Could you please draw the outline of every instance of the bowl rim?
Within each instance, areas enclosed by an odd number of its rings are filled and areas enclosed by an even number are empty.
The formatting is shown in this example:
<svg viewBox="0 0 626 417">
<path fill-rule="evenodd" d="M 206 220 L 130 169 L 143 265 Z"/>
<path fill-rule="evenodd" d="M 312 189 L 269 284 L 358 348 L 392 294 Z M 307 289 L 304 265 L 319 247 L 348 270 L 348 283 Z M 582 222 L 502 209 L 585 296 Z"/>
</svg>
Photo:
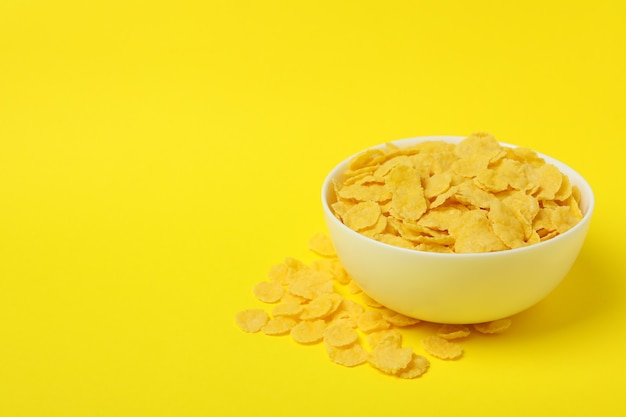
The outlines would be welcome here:
<svg viewBox="0 0 626 417">
<path fill-rule="evenodd" d="M 379 245 L 388 250 L 394 249 L 415 256 L 429 256 L 447 258 L 469 258 L 513 255 L 520 252 L 538 250 L 547 245 L 553 244 L 571 235 L 588 226 L 595 207 L 595 196 L 592 188 L 586 179 L 577 171 L 563 162 L 553 157 L 532 149 L 541 158 L 547 162 L 554 165 L 572 181 L 572 176 L 576 177 L 576 184 L 581 192 L 581 200 L 585 205 L 582 218 L 576 225 L 564 232 L 550 239 L 526 246 L 492 252 L 462 253 L 447 253 L 431 252 L 405 248 L 378 241 L 351 229 L 337 218 L 330 207 L 328 196 L 331 190 L 332 180 L 340 175 L 352 159 L 364 152 L 371 150 L 384 148 L 388 143 L 400 147 L 404 147 L 419 143 L 438 140 L 456 144 L 463 140 L 468 136 L 448 135 L 438 135 L 436 136 L 418 136 L 394 140 L 368 147 L 352 154 L 335 165 L 325 177 L 321 188 L 322 207 L 326 217 L 350 234 L 359 239 L 363 239 L 374 245 Z M 502 146 L 509 147 L 522 147 L 522 146 L 500 141 L 497 142 Z"/>
</svg>

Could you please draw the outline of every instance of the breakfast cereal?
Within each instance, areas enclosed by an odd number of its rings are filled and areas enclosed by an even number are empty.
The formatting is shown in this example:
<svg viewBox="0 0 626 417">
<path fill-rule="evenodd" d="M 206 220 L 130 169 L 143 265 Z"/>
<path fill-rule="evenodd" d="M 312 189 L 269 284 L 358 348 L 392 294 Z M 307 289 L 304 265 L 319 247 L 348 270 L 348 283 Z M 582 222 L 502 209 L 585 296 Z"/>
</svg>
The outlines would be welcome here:
<svg viewBox="0 0 626 417">
<path fill-rule="evenodd" d="M 492 135 L 477 132 L 455 145 L 441 141 L 427 141 L 402 149 L 390 144 L 383 148 L 362 152 L 353 159 L 341 180 L 335 180 L 334 185 L 336 201 L 330 206 L 337 218 L 350 228 L 366 236 L 391 245 L 423 251 L 458 253 L 494 252 L 526 246 L 549 239 L 570 229 L 583 218 L 579 205 L 579 190 L 553 165 L 547 163 L 532 150 L 502 146 Z"/>
<path fill-rule="evenodd" d="M 420 325 L 420 320 L 395 312 L 370 297 L 351 279 L 337 258 L 329 238 L 317 233 L 309 242 L 309 249 L 320 258 L 307 263 L 292 257 L 286 257 L 282 263 L 272 266 L 268 273 L 268 280 L 256 284 L 253 288 L 254 294 L 259 301 L 271 307 L 268 312 L 260 308 L 252 308 L 237 312 L 234 321 L 244 332 L 251 333 L 261 332 L 272 336 L 290 335 L 294 342 L 301 345 L 314 345 L 323 343 L 330 361 L 346 367 L 353 367 L 368 363 L 383 373 L 405 379 L 418 378 L 431 368 L 430 361 L 409 347 L 403 347 L 403 337 L 401 331 L 408 331 L 413 326 Z M 464 352 L 460 344 L 449 342 L 453 339 L 459 340 L 471 334 L 469 325 L 440 325 L 436 333 L 422 339 L 422 345 L 425 352 L 436 358 L 448 360 L 460 358 Z M 484 323 L 479 323 L 472 326 L 478 333 L 493 334 L 505 331 L 511 324 L 510 318 Z M 423 225 L 411 224 L 404 228 L 403 232 L 409 239 L 414 237 Z M 459 212 L 453 208 L 447 208 L 438 213 L 431 211 L 425 218 L 430 221 L 444 211 Z M 388 159 L 381 171 L 394 169 L 393 159 Z M 430 162 L 431 169 L 438 170 L 443 168 L 433 158 Z M 519 212 L 533 211 L 521 203 Z M 384 154 L 377 153 L 369 155 L 374 158 L 383 158 Z M 463 213 L 469 210 L 459 209 Z M 360 164 L 367 162 L 361 159 Z M 373 175 L 371 170 L 367 175 Z"/>
</svg>

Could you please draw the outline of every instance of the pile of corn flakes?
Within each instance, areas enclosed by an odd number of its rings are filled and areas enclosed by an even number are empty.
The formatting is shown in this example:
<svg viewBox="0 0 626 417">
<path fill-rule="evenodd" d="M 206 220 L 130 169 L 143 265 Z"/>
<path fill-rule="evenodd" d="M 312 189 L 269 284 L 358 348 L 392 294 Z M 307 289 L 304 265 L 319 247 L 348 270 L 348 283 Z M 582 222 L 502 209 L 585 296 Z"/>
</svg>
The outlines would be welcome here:
<svg viewBox="0 0 626 417">
<path fill-rule="evenodd" d="M 350 163 L 341 180 L 334 183 L 336 200 L 331 206 L 335 216 L 347 226 L 364 235 L 385 243 L 417 250 L 448 253 L 470 253 L 498 251 L 522 247 L 544 241 L 567 231 L 582 219 L 579 190 L 554 166 L 547 163 L 533 151 L 525 148 L 501 146 L 492 135 L 476 133 L 455 144 L 439 141 L 426 141 L 403 149 L 387 143 L 386 148 L 368 150 L 356 156 Z"/>
<path fill-rule="evenodd" d="M 289 335 L 296 342 L 303 345 L 324 344 L 329 360 L 340 365 L 351 367 L 368 364 L 385 374 L 408 379 L 418 378 L 430 368 L 429 358 L 403 345 L 401 329 L 419 325 L 421 321 L 388 309 L 364 293 L 346 272 L 337 257 L 330 239 L 325 234 L 317 233 L 309 240 L 309 248 L 320 257 L 308 264 L 293 258 L 287 258 L 269 271 L 267 280 L 261 281 L 253 287 L 254 296 L 268 307 L 247 309 L 236 313 L 235 321 L 243 331 L 251 333 L 259 332 L 273 336 Z M 505 331 L 511 324 L 510 318 L 492 322 L 469 325 L 441 325 L 435 334 L 425 337 L 422 341 L 423 351 L 432 357 L 447 360 L 459 359 L 463 354 L 463 349 L 458 340 L 469 336 L 473 330 L 485 334 L 493 334 Z"/>
</svg>

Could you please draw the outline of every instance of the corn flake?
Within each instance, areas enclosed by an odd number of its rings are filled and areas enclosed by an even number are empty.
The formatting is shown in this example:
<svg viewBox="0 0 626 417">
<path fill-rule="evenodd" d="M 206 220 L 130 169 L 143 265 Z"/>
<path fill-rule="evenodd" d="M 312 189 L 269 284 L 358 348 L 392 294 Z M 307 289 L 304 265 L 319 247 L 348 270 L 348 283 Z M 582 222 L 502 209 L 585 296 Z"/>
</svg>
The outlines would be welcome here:
<svg viewBox="0 0 626 417">
<path fill-rule="evenodd" d="M 302 344 L 313 344 L 319 342 L 323 339 L 327 323 L 323 320 L 311 320 L 309 321 L 302 321 L 298 323 L 291 329 L 290 334 L 295 341 Z"/>
<path fill-rule="evenodd" d="M 370 310 L 362 313 L 357 320 L 357 325 L 363 332 L 368 333 L 372 332 L 386 329 L 390 327 L 390 323 L 385 320 L 380 312 L 375 310 Z"/>
<path fill-rule="evenodd" d="M 481 323 L 477 323 L 473 325 L 475 329 L 481 333 L 486 334 L 494 334 L 501 333 L 507 330 L 510 326 L 512 322 L 510 318 L 504 318 L 506 319 L 501 319 L 489 322 Z"/>
<path fill-rule="evenodd" d="M 369 360 L 370 364 L 381 371 L 388 374 L 395 374 L 399 371 L 407 367 L 413 358 L 413 352 L 411 348 L 402 348 L 397 338 L 391 335 L 385 335 L 376 345 L 371 352 Z"/>
<path fill-rule="evenodd" d="M 358 333 L 352 326 L 348 320 L 339 320 L 329 325 L 325 330 L 323 336 L 325 343 L 331 346 L 338 347 L 342 347 L 350 345 L 358 341 Z"/>
<path fill-rule="evenodd" d="M 282 335 L 288 333 L 298 322 L 297 320 L 291 317 L 285 316 L 276 316 L 278 317 L 271 318 L 261 329 L 262 332 L 267 335 Z"/>
<path fill-rule="evenodd" d="M 412 317 L 407 316 L 387 308 L 381 308 L 380 312 L 384 320 L 390 323 L 391 325 L 399 327 L 404 327 L 414 325 L 420 323 L 420 320 Z"/>
<path fill-rule="evenodd" d="M 435 357 L 446 360 L 457 359 L 463 355 L 463 349 L 459 344 L 450 342 L 444 338 L 436 335 L 432 335 L 422 339 L 422 344 L 425 350 L 430 354 Z"/>
<path fill-rule="evenodd" d="M 302 312 L 304 307 L 303 307 L 302 303 L 296 302 L 282 302 L 274 307 L 271 312 L 272 316 L 276 317 L 277 316 L 285 316 L 298 317 Z"/>
<path fill-rule="evenodd" d="M 235 320 L 237 324 L 243 331 L 251 333 L 255 333 L 265 326 L 269 319 L 268 314 L 264 310 L 260 309 L 247 309 L 236 313 Z"/>
<path fill-rule="evenodd" d="M 369 355 L 367 351 L 358 343 L 353 344 L 345 347 L 338 347 L 327 344 L 325 344 L 328 356 L 332 362 L 348 367 L 354 367 L 366 363 Z"/>
<path fill-rule="evenodd" d="M 464 338 L 470 335 L 471 331 L 468 326 L 464 325 L 452 324 L 444 324 L 440 326 L 437 332 L 437 336 L 438 336 L 447 340 L 462 338 Z"/>
<path fill-rule="evenodd" d="M 276 281 L 262 281 L 253 287 L 253 292 L 257 299 L 263 302 L 268 303 L 275 303 L 281 300 L 284 294 L 284 288 L 281 284 Z"/>
<path fill-rule="evenodd" d="M 413 379 L 418 377 L 422 375 L 427 372 L 430 366 L 428 359 L 420 355 L 413 353 L 411 360 L 407 366 L 397 371 L 395 375 L 401 378 L 408 379 Z"/>
<path fill-rule="evenodd" d="M 335 257 L 336 255 L 335 249 L 333 244 L 329 237 L 322 233 L 316 233 L 310 238 L 309 243 L 309 249 L 318 254 L 325 257 Z"/>
</svg>

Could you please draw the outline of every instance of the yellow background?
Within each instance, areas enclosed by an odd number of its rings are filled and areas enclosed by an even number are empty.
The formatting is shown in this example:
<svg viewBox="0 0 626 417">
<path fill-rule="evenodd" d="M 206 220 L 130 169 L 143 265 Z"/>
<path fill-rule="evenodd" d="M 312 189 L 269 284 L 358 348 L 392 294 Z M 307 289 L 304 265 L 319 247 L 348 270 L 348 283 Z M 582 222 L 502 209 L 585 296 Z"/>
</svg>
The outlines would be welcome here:
<svg viewBox="0 0 626 417">
<path fill-rule="evenodd" d="M 0 3 L 0 416 L 78 416 L 511 415 L 620 415 L 626 411 L 623 389 L 626 372 L 623 158 L 625 80 L 626 3 L 619 1 L 314 1 L 120 1 L 92 2 L 5 0 Z M 382 375 L 367 365 L 351 369 L 330 363 L 322 345 L 299 347 L 290 338 L 241 333 L 233 321 L 235 311 L 260 305 L 251 294 L 252 286 L 266 277 L 267 270 L 288 255 L 308 260 L 308 236 L 324 229 L 319 199 L 321 180 L 335 163 L 363 148 L 389 140 L 435 134 L 464 135 L 487 130 L 503 141 L 531 147 L 565 162 L 587 177 L 595 191 L 597 206 L 588 239 L 574 268 L 554 293 L 537 306 L 515 317 L 510 331 L 497 337 L 473 337 L 463 343 L 467 354 L 457 362 L 433 361 L 429 373 L 410 382 Z M 406 342 L 420 352 L 419 339 L 427 327 L 405 333 Z"/>
</svg>

